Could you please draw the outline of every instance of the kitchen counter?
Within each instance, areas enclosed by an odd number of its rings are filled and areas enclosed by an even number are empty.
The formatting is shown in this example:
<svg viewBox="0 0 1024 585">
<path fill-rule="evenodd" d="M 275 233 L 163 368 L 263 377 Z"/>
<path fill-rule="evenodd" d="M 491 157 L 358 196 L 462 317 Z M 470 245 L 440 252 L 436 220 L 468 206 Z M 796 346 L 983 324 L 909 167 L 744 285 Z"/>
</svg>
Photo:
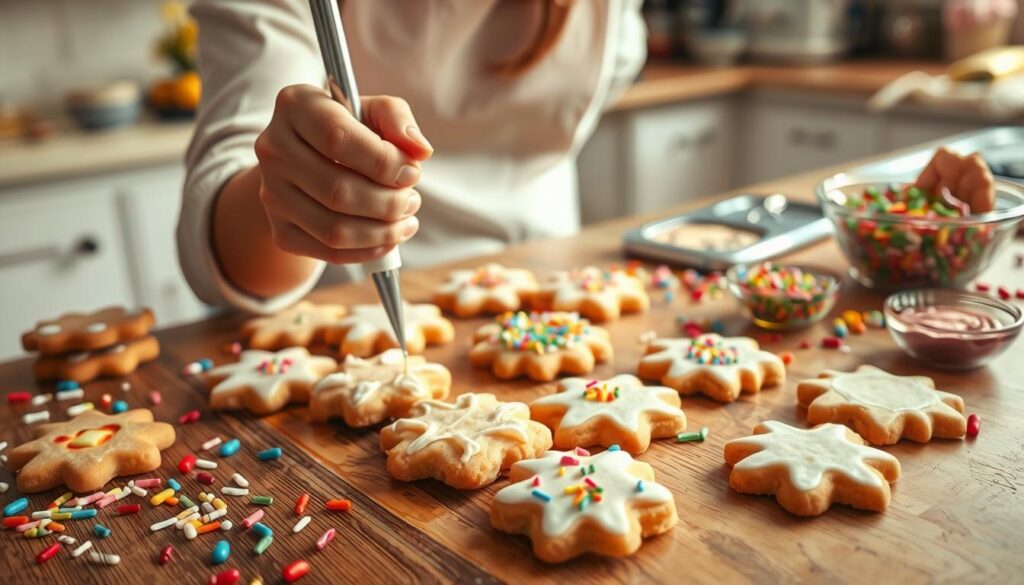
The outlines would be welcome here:
<svg viewBox="0 0 1024 585">
<path fill-rule="evenodd" d="M 764 349 L 795 352 L 786 383 L 726 405 L 698 396 L 683 398 L 690 429 L 708 426 L 711 436 L 703 443 L 656 442 L 639 458 L 653 465 L 659 481 L 673 491 L 681 522 L 669 533 L 646 541 L 637 554 L 625 559 L 588 557 L 552 567 L 533 559 L 527 539 L 491 530 L 487 510 L 502 481 L 478 491 L 460 492 L 431 480 L 400 484 L 387 475 L 376 431 L 310 423 L 306 407 L 297 406 L 267 417 L 212 413 L 206 406 L 207 391 L 198 379 L 180 375 L 183 364 L 205 357 L 230 363 L 224 344 L 236 340 L 242 316 L 228 315 L 160 332 L 161 358 L 128 377 L 131 389 L 122 393 L 119 380 L 86 384 L 86 399 L 96 401 L 106 392 L 128 401 L 131 407 L 148 406 L 149 391 L 161 390 L 164 401 L 153 409 L 158 420 L 175 421 L 182 413 L 199 408 L 203 417 L 195 424 L 177 425 L 178 441 L 163 454 L 163 467 L 150 476 L 177 477 L 176 462 L 211 437 L 240 437 L 244 449 L 212 473 L 223 483 L 237 470 L 253 482 L 253 492 L 276 497 L 264 521 L 277 533 L 272 547 L 259 557 L 250 552 L 256 539 L 238 529 L 189 542 L 172 529 L 150 534 L 148 525 L 169 515 L 145 503 L 139 515 L 119 519 L 107 510 L 99 517 L 114 533 L 94 546 L 123 556 L 119 567 L 97 567 L 64 554 L 38 567 L 33 558 L 47 543 L 5 533 L 0 572 L 12 583 L 65 582 L 73 579 L 112 582 L 197 582 L 221 569 L 209 567 L 210 548 L 220 537 L 231 541 L 234 552 L 228 566 L 240 568 L 245 583 L 257 575 L 276 578 L 285 564 L 304 557 L 312 564 L 311 582 L 424 582 L 436 580 L 480 583 L 701 582 L 1011 582 L 1024 571 L 1020 542 L 1024 541 L 1024 455 L 1019 428 L 1024 416 L 1024 339 L 988 367 L 965 373 L 940 372 L 909 360 L 882 329 L 849 338 L 850 353 L 816 348 L 818 340 L 830 334 L 828 320 L 809 329 L 788 333 Z M 876 515 L 837 505 L 819 518 L 797 518 L 783 511 L 773 498 L 740 495 L 730 489 L 722 452 L 725 441 L 747 435 L 758 422 L 773 419 L 804 427 L 804 413 L 796 407 L 795 384 L 828 368 L 848 371 L 866 362 L 900 375 L 928 375 L 939 388 L 959 394 L 984 423 L 976 440 L 937 440 L 925 445 L 905 441 L 885 449 L 901 459 L 902 477 L 894 486 L 890 509 Z M 527 243 L 498 254 L 435 268 L 403 271 L 403 288 L 409 302 L 425 302 L 454 266 L 472 267 L 489 260 L 533 269 L 542 277 L 557 269 L 624 262 L 620 243 L 623 231 L 651 218 L 633 217 L 596 225 L 571 238 Z M 614 361 L 596 367 L 594 378 L 635 370 L 643 349 L 637 338 L 650 329 L 662 337 L 679 336 L 674 317 L 723 319 L 729 335 L 758 335 L 730 298 L 694 303 L 679 297 L 670 305 L 656 297 L 649 313 L 625 317 L 607 325 L 615 344 Z M 487 319 L 457 320 L 455 342 L 426 351 L 427 359 L 445 364 L 454 374 L 453 394 L 491 391 L 503 399 L 527 401 L 552 391 L 552 384 L 497 381 L 488 370 L 474 369 L 466 358 L 472 332 Z M 809 198 L 814 183 L 832 168 L 756 185 L 750 189 Z M 370 284 L 364 283 L 324 288 L 311 295 L 316 301 L 346 303 L 376 302 Z M 31 379 L 30 360 L 0 363 L 0 389 L 42 391 Z M 1012 254 L 1024 251 L 1019 238 L 988 272 L 985 281 L 1024 287 L 1024 270 L 1012 267 Z M 836 311 L 879 309 L 884 296 L 857 286 L 847 278 Z M 845 267 L 834 241 L 825 241 L 787 257 L 786 261 Z M 0 439 L 17 445 L 31 435 L 19 416 L 29 408 L 0 406 Z M 311 494 L 312 525 L 300 534 L 291 534 L 293 503 L 302 492 Z M 323 501 L 337 497 L 351 498 L 354 508 L 344 515 L 324 512 Z M 283 446 L 285 456 L 279 462 L 259 463 L 253 453 L 273 445 Z M 311 544 L 330 526 L 339 534 L 326 551 L 315 553 Z M 254 508 L 233 497 L 228 515 L 236 524 Z M 68 522 L 68 533 L 80 539 L 91 534 L 92 522 Z M 175 546 L 174 561 L 161 567 L 153 559 L 168 542 Z M 61 490 L 31 496 L 33 510 L 46 506 Z M 193 496 L 205 486 L 185 478 L 184 490 Z M 54 420 L 64 420 L 64 403 L 50 403 Z M 678 206 L 681 211 L 708 203 L 707 199 Z M 813 349 L 797 349 L 803 339 L 813 344 Z M 0 480 L 14 484 L 9 473 L 0 472 Z M 2 501 L 18 497 L 13 488 Z"/>
</svg>

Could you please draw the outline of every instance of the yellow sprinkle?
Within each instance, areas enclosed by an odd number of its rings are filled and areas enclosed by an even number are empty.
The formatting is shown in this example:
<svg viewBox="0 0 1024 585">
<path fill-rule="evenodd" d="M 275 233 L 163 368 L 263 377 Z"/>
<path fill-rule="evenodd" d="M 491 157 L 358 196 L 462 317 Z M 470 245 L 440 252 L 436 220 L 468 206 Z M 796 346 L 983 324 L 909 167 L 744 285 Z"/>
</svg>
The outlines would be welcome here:
<svg viewBox="0 0 1024 585">
<path fill-rule="evenodd" d="M 168 488 L 151 497 L 150 501 L 153 506 L 157 506 L 163 504 L 168 498 L 172 497 L 175 492 L 174 488 Z"/>
<path fill-rule="evenodd" d="M 213 507 L 216 509 L 223 509 L 227 508 L 227 504 L 222 500 L 219 498 L 214 498 L 212 502 Z"/>
</svg>

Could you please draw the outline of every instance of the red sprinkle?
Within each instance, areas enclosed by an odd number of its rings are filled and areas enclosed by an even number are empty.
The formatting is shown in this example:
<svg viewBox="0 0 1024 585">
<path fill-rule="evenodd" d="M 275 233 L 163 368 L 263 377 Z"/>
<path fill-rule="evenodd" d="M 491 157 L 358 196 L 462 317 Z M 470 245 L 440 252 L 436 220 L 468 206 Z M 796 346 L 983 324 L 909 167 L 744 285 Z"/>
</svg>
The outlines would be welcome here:
<svg viewBox="0 0 1024 585">
<path fill-rule="evenodd" d="M 305 493 L 298 498 L 295 508 L 295 514 L 299 516 L 305 515 L 304 514 L 310 498 L 309 494 Z"/>
<path fill-rule="evenodd" d="M 787 366 L 791 364 L 794 360 L 794 355 L 790 352 L 782 352 L 778 354 L 779 357 L 783 362 Z"/>
<path fill-rule="evenodd" d="M 7 395 L 7 401 L 9 404 L 13 404 L 30 401 L 31 397 L 31 394 L 27 392 L 8 392 Z"/>
<path fill-rule="evenodd" d="M 210 473 L 204 472 L 198 472 L 196 476 L 198 481 L 206 485 L 210 485 L 214 483 L 215 479 Z"/>
<path fill-rule="evenodd" d="M 1009 300 L 1012 296 L 1010 290 L 1003 286 L 999 286 L 997 290 L 999 297 L 1003 300 Z"/>
<path fill-rule="evenodd" d="M 307 574 L 311 568 L 306 560 L 298 560 L 291 563 L 284 568 L 282 574 L 286 582 L 290 583 L 296 581 Z"/>
<path fill-rule="evenodd" d="M 235 585 L 240 579 L 241 575 L 239 569 L 229 569 L 210 577 L 209 582 L 208 580 L 209 585 Z"/>
<path fill-rule="evenodd" d="M 346 511 L 350 510 L 352 504 L 350 500 L 344 499 L 334 499 L 326 501 L 326 509 L 333 511 Z"/>
<path fill-rule="evenodd" d="M 117 511 L 119 515 L 126 515 L 138 513 L 141 509 L 141 505 L 136 503 L 137 504 L 126 504 L 117 506 Z"/>
<path fill-rule="evenodd" d="M 187 454 L 180 460 L 178 466 L 178 470 L 183 474 L 187 474 L 193 470 L 195 466 L 197 459 L 195 455 L 191 454 Z"/>
<path fill-rule="evenodd" d="M 980 417 L 976 414 L 972 414 L 968 416 L 966 434 L 970 437 L 976 437 L 980 431 L 981 421 Z"/>
<path fill-rule="evenodd" d="M 810 342 L 804 340 L 802 341 L 801 341 L 799 345 L 800 349 L 809 349 L 811 346 Z"/>
<path fill-rule="evenodd" d="M 840 347 L 842 343 L 841 339 L 837 337 L 826 337 L 822 339 L 821 344 L 823 348 L 836 349 Z"/>
<path fill-rule="evenodd" d="M 100 401 L 100 407 L 103 409 L 109 409 L 112 405 L 113 400 L 111 394 L 102 394 Z"/>
<path fill-rule="evenodd" d="M 159 558 L 159 564 L 163 565 L 167 563 L 172 560 L 174 549 L 172 545 L 168 544 L 161 551 Z"/>
<path fill-rule="evenodd" d="M 1017 299 L 1024 299 L 1024 288 L 1020 288 L 1022 289 L 1017 289 L 1015 295 Z"/>
<path fill-rule="evenodd" d="M 198 421 L 201 415 L 198 410 L 193 410 L 184 414 L 179 417 L 179 424 L 186 424 Z"/>
<path fill-rule="evenodd" d="M 990 285 L 983 283 L 978 282 L 975 286 L 977 291 L 982 292 L 988 292 L 990 289 Z"/>
<path fill-rule="evenodd" d="M 38 564 L 42 564 L 52 558 L 60 551 L 61 547 L 60 543 L 56 542 L 48 547 L 42 551 L 36 556 L 36 560 Z"/>
<path fill-rule="evenodd" d="M 29 522 L 30 518 L 27 516 L 11 516 L 3 519 L 3 528 L 13 528 L 22 524 Z"/>
</svg>

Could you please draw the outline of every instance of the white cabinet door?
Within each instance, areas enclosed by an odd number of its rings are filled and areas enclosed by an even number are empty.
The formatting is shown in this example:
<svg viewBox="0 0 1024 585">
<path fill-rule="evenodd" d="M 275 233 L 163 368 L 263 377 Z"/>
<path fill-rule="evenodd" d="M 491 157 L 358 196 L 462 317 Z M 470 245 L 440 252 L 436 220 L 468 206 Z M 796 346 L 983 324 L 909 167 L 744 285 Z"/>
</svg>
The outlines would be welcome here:
<svg viewBox="0 0 1024 585">
<path fill-rule="evenodd" d="M 627 114 L 610 113 L 602 117 L 594 133 L 579 153 L 577 161 L 580 199 L 581 221 L 586 224 L 622 216 L 627 210 L 626 183 L 628 169 L 627 150 L 623 128 Z"/>
</svg>

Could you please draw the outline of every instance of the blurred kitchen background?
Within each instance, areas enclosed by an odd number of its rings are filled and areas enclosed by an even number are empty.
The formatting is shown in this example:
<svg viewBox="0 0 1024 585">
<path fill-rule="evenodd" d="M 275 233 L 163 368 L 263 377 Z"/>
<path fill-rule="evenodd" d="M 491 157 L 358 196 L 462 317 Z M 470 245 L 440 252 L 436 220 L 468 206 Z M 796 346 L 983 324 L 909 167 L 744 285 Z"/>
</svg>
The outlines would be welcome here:
<svg viewBox="0 0 1024 585">
<path fill-rule="evenodd" d="M 683 200 L 722 192 L 754 182 L 871 156 L 965 131 L 1024 120 L 1024 56 L 1003 53 L 950 69 L 950 63 L 980 51 L 1024 42 L 1024 0 L 647 0 L 644 9 L 649 31 L 649 63 L 637 83 L 604 117 L 579 159 L 582 202 L 585 222 L 663 209 Z M 196 318 L 207 310 L 192 296 L 178 269 L 173 236 L 184 173 L 181 162 L 202 88 L 191 63 L 196 33 L 183 4 L 158 0 L 0 0 L 0 359 L 19 353 L 18 335 L 37 320 L 71 309 L 85 310 L 116 303 L 152 306 L 162 326 Z"/>
</svg>

